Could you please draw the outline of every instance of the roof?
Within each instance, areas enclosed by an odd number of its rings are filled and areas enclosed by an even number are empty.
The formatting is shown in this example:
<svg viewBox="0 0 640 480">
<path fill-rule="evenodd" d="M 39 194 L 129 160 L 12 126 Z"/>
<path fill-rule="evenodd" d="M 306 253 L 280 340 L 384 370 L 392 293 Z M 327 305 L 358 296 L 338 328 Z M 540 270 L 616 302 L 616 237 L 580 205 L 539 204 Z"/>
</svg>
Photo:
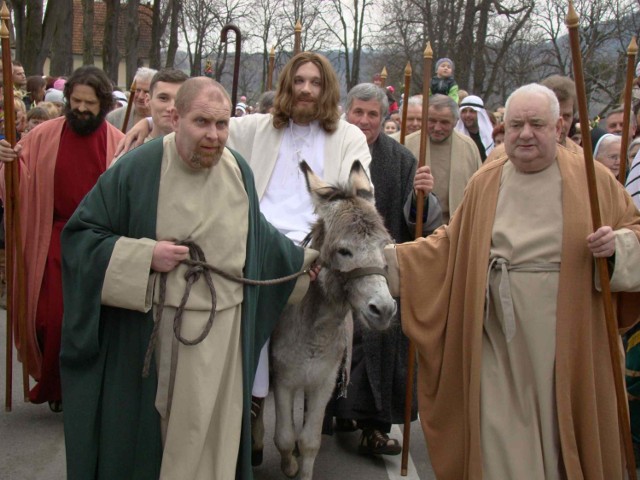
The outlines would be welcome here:
<svg viewBox="0 0 640 480">
<path fill-rule="evenodd" d="M 148 3 L 138 5 L 139 23 L 139 33 L 138 54 L 140 58 L 148 59 L 151 46 L 152 9 Z M 72 53 L 75 55 L 83 55 L 83 12 L 81 0 L 73 0 L 73 24 Z M 94 54 L 100 55 L 102 51 L 104 38 L 104 31 L 106 12 L 106 4 L 97 0 L 94 4 L 94 33 L 93 37 L 94 41 Z M 125 45 L 127 26 L 127 4 L 121 4 L 118 19 L 118 50 L 120 55 L 124 57 L 126 53 Z"/>
</svg>

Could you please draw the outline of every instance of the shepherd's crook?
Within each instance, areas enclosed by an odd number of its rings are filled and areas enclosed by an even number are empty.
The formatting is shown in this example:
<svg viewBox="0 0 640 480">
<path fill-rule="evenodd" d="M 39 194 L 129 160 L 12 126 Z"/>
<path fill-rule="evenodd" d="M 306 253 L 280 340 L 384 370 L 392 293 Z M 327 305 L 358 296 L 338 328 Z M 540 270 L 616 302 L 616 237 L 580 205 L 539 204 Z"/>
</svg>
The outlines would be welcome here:
<svg viewBox="0 0 640 480">
<path fill-rule="evenodd" d="M 403 437 L 403 446 L 401 464 L 401 476 L 407 476 L 411 421 L 411 413 L 413 397 L 413 387 L 415 372 L 415 345 L 410 340 L 409 345 L 405 400 L 405 417 Z M 419 158 L 418 159 L 418 168 L 425 166 L 426 162 L 426 157 L 430 154 L 427 148 L 428 126 L 429 91 L 431 82 L 431 76 L 433 52 L 429 41 L 427 44 L 423 56 L 424 61 L 423 66 L 423 86 L 422 115 Z M 424 192 L 417 190 L 416 197 L 416 217 L 415 238 L 417 239 L 422 237 L 424 205 Z M 404 101 L 403 106 L 408 106 L 408 96 Z"/>
<path fill-rule="evenodd" d="M 595 258 L 601 285 L 602 297 L 606 323 L 612 371 L 616 393 L 618 423 L 621 433 L 625 454 L 629 480 L 636 480 L 635 462 L 631 436 L 626 396 L 619 357 L 617 326 L 612 304 L 607 263 L 604 257 Z M 566 23 L 569 33 L 574 75 L 579 108 L 580 125 L 589 126 L 589 118 L 581 58 L 579 32 L 579 18 L 570 0 Z M 595 231 L 602 226 L 594 168 L 590 133 L 587 128 L 582 128 L 582 143 L 585 161 L 593 229 Z"/>
<path fill-rule="evenodd" d="M 5 242 L 7 294 L 6 371 L 5 411 L 12 411 L 12 403 L 13 332 L 15 326 L 20 345 L 23 349 L 22 362 L 23 392 L 25 401 L 28 401 L 29 380 L 28 373 L 29 352 L 27 342 L 27 330 L 25 310 L 24 269 L 21 239 L 19 201 L 18 191 L 19 187 L 19 161 L 14 161 L 4 165 L 5 189 Z M 2 55 L 4 93 L 4 104 L 5 138 L 13 148 L 16 143 L 15 110 L 14 105 L 11 56 L 8 23 L 10 13 L 4 2 L 0 11 L 0 40 Z"/>
<path fill-rule="evenodd" d="M 241 50 L 241 33 L 239 28 L 232 24 L 228 24 L 223 27 L 221 34 L 221 43 L 228 43 L 227 38 L 227 34 L 229 30 L 233 30 L 235 33 L 235 53 L 234 68 L 232 88 L 232 116 L 235 116 L 235 108 L 237 104 L 237 93 L 239 77 L 239 73 Z"/>
</svg>

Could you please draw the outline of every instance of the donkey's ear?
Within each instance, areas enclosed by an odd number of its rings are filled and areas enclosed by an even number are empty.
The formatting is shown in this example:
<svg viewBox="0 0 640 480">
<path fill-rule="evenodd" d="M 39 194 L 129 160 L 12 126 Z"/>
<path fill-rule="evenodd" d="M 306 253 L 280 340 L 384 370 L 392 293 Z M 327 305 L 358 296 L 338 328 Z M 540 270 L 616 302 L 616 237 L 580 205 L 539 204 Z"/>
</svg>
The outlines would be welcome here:
<svg viewBox="0 0 640 480">
<path fill-rule="evenodd" d="M 364 168 L 359 160 L 356 160 L 352 165 L 349 177 L 349 183 L 355 195 L 369 201 L 374 202 L 373 187 L 367 174 Z"/>
<path fill-rule="evenodd" d="M 333 192 L 334 188 L 332 187 L 315 174 L 309 165 L 304 160 L 298 165 L 305 177 L 306 185 L 314 203 L 327 197 Z"/>
</svg>

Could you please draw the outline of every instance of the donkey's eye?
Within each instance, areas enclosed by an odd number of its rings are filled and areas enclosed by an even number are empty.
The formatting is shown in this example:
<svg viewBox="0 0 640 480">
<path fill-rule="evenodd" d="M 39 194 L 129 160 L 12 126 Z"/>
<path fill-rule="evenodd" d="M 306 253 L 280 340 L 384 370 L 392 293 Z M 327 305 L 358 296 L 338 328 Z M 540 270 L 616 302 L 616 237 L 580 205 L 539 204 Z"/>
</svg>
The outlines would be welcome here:
<svg viewBox="0 0 640 480">
<path fill-rule="evenodd" d="M 340 248 L 338 251 L 339 254 L 346 257 L 352 257 L 352 255 L 351 251 L 345 248 Z"/>
</svg>

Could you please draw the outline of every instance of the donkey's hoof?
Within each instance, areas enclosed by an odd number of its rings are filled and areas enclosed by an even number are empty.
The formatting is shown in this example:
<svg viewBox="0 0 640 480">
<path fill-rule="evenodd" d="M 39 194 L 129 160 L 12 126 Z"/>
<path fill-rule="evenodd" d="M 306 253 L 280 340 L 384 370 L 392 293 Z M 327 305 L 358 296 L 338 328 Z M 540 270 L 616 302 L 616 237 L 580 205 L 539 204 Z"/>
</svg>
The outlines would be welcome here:
<svg viewBox="0 0 640 480">
<path fill-rule="evenodd" d="M 289 462 L 283 459 L 281 466 L 282 471 L 287 477 L 291 478 L 295 478 L 298 472 L 299 468 L 297 460 L 291 456 Z"/>
<path fill-rule="evenodd" d="M 252 450 L 251 457 L 251 465 L 254 467 L 259 466 L 262 464 L 263 460 L 263 450 L 261 449 L 259 450 Z"/>
</svg>

